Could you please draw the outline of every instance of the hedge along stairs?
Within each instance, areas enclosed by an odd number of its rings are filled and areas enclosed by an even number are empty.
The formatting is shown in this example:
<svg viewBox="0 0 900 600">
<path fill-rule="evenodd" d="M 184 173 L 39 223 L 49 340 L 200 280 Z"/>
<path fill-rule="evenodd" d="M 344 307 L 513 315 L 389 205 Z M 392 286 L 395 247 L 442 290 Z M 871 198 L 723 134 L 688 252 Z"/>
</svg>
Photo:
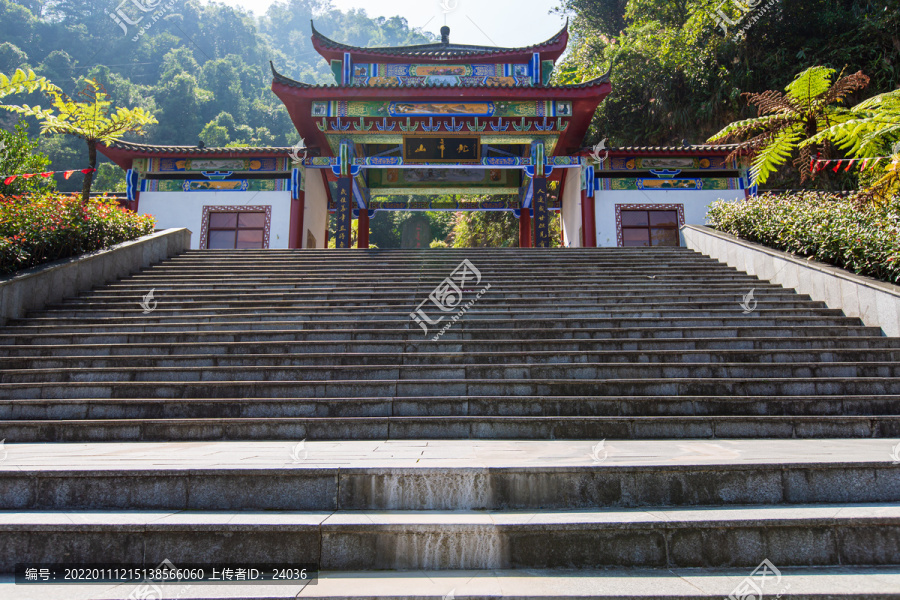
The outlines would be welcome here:
<svg viewBox="0 0 900 600">
<path fill-rule="evenodd" d="M 0 439 L 7 439 L 0 503 L 0 573 L 19 561 L 211 562 L 318 563 L 325 572 L 319 586 L 307 586 L 300 597 L 573 597 L 720 598 L 732 594 L 765 559 L 779 570 L 778 590 L 789 584 L 792 597 L 900 598 L 900 468 L 894 462 L 900 429 L 900 342 L 807 298 L 733 270 L 685 249 L 659 249 L 189 252 L 131 277 L 37 312 L 0 330 Z M 409 317 L 466 259 L 481 275 L 465 281 L 458 309 L 445 313 L 433 307 L 418 318 L 447 317 L 426 333 Z M 294 597 L 300 588 L 270 587 L 245 591 L 248 597 Z M 221 587 L 193 586 L 182 597 L 231 598 Z M 463 306 L 468 310 L 437 340 L 433 339 Z"/>
</svg>

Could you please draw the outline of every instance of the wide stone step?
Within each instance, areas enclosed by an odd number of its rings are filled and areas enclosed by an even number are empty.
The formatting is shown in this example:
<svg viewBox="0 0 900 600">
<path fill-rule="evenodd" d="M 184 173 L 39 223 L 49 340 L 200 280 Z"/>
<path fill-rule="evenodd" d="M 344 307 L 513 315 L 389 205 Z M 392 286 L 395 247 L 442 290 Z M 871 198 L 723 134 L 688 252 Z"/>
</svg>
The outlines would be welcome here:
<svg viewBox="0 0 900 600">
<path fill-rule="evenodd" d="M 239 308 L 227 307 L 211 309 L 198 308 L 189 304 L 181 304 L 175 309 L 171 303 L 158 304 L 151 314 L 143 314 L 142 300 L 126 303 L 118 309 L 70 310 L 51 310 L 33 314 L 26 319 L 9 320 L 8 327 L 29 326 L 53 326 L 102 324 L 106 325 L 189 322 L 193 320 L 230 320 L 245 321 L 249 319 L 266 320 L 329 318 L 359 319 L 359 314 L 366 314 L 365 320 L 407 317 L 418 308 L 419 302 L 372 307 L 365 304 L 349 304 L 345 306 L 303 304 L 298 306 Z M 574 317 L 588 314 L 611 315 L 656 315 L 733 313 L 735 309 L 727 306 L 737 306 L 739 312 L 743 312 L 739 304 L 730 298 L 728 302 L 702 303 L 675 303 L 671 305 L 624 303 L 610 306 L 597 303 L 562 307 L 548 301 L 544 306 L 535 306 L 530 313 L 508 303 L 489 305 L 478 304 L 466 313 L 481 317 L 486 314 L 505 315 L 531 314 L 536 316 L 551 314 Z M 760 302 L 754 312 L 761 311 L 767 314 L 824 315 L 843 316 L 815 302 Z"/>
<path fill-rule="evenodd" d="M 121 420 L 117 419 L 65 421 L 28 420 L 0 422 L 0 434 L 9 439 L 34 442 L 205 441 L 251 441 L 275 439 L 348 440 L 404 440 L 419 439 L 524 440 L 606 438 L 625 439 L 743 439 L 760 438 L 777 439 L 900 438 L 900 416 L 710 416 L 694 417 L 672 416 L 640 417 L 555 417 L 479 416 L 422 417 L 274 418 L 141 419 Z"/>
<path fill-rule="evenodd" d="M 791 505 L 869 502 L 897 503 L 900 499 L 900 470 L 889 461 L 891 444 L 886 440 L 611 441 L 604 443 L 582 441 L 424 441 L 378 442 L 264 442 L 220 443 L 8 444 L 9 457 L 0 468 L 0 510 L 174 510 L 283 511 L 401 510 L 405 511 L 547 509 L 557 510 L 672 506 Z"/>
<path fill-rule="evenodd" d="M 334 398 L 361 397 L 399 398 L 448 396 L 635 396 L 722 396 L 896 395 L 900 395 L 900 378 L 856 378 L 834 377 L 804 378 L 768 378 L 708 378 L 608 380 L 537 379 L 483 380 L 395 380 L 293 381 L 194 381 L 15 383 L 0 383 L 0 399 L 113 398 Z"/>
<path fill-rule="evenodd" d="M 615 356 L 638 356 L 637 361 L 663 353 L 700 353 L 712 351 L 716 354 L 732 352 L 755 352 L 759 354 L 804 351 L 813 352 L 900 349 L 900 339 L 875 336 L 841 334 L 826 337 L 808 336 L 786 337 L 678 337 L 642 339 L 595 339 L 463 340 L 442 341 L 422 340 L 289 341 L 241 342 L 226 341 L 169 343 L 164 345 L 151 343 L 90 344 L 76 343 L 61 345 L 0 345 L 0 357 L 49 357 L 152 356 L 156 357 L 210 355 L 215 356 L 279 354 L 286 356 L 330 355 L 339 356 L 372 355 L 380 353 L 405 354 L 403 361 L 415 360 L 411 355 L 481 354 L 491 356 L 490 362 L 505 356 L 534 356 L 563 357 L 573 354 L 611 353 Z M 780 362 L 789 361 L 789 354 L 780 354 Z"/>
<path fill-rule="evenodd" d="M 143 367 L 22 369 L 0 371 L 0 383 L 83 382 L 212 382 L 235 381 L 270 382 L 299 381 L 340 381 L 355 380 L 370 381 L 449 380 L 455 383 L 473 380 L 549 380 L 563 373 L 567 380 L 697 379 L 778 378 L 857 378 L 900 379 L 900 362 L 773 363 L 732 363 L 722 364 L 700 363 L 667 364 L 655 363 L 608 363 L 452 365 L 415 364 L 411 365 L 287 366 L 271 366 L 248 363 L 232 366 L 176 367 Z"/>
<path fill-rule="evenodd" d="M 610 417 L 815 416 L 871 417 L 900 415 L 900 396 L 839 396 L 797 396 L 778 397 L 654 396 L 601 397 L 583 396 L 558 397 L 478 396 L 405 398 L 342 398 L 240 399 L 214 398 L 40 399 L 0 400 L 0 420 L 92 420 L 175 419 L 262 419 L 393 417 Z"/>
<path fill-rule="evenodd" d="M 485 327 L 485 322 L 459 323 L 440 338 L 446 343 L 453 342 L 501 340 L 573 340 L 577 339 L 600 340 L 688 338 L 729 338 L 779 336 L 783 337 L 830 336 L 841 338 L 884 335 L 879 327 L 820 325 L 808 321 L 789 327 L 781 327 L 767 323 L 761 319 L 754 324 L 731 323 L 727 326 L 647 326 L 651 321 L 627 328 L 606 322 L 607 327 L 579 327 L 555 328 L 525 327 L 534 324 L 527 321 L 511 322 L 522 327 L 512 328 L 499 328 Z M 337 341 L 425 341 L 421 329 L 360 327 L 352 328 L 336 323 L 334 328 L 318 328 L 316 323 L 305 323 L 302 328 L 288 329 L 269 329 L 262 326 L 258 329 L 176 331 L 172 332 L 159 331 L 151 332 L 42 333 L 25 336 L 0 334 L 0 345 L 28 345 L 115 344 L 260 342 Z M 430 335 L 436 335 L 439 330 L 431 330 Z"/>
<path fill-rule="evenodd" d="M 288 512 L 50 511 L 0 512 L 0 531 L 4 551 L 0 553 L 0 571 L 11 572 L 17 562 L 64 563 L 67 559 L 98 563 L 141 563 L 148 556 L 164 556 L 174 563 L 317 563 L 323 570 L 371 570 L 647 567 L 756 567 L 765 560 L 784 566 L 900 565 L 900 504 L 875 504 L 678 508 L 545 511 L 423 512 L 391 511 Z"/>
<path fill-rule="evenodd" d="M 243 326 L 250 330 L 258 325 L 287 327 L 298 323 L 322 325 L 352 322 L 370 327 L 383 325 L 407 325 L 411 322 L 410 313 L 416 309 L 414 305 L 404 311 L 377 311 L 361 313 L 331 309 L 327 312 L 298 312 L 294 314 L 261 315 L 247 314 L 240 318 L 221 316 L 176 318 L 163 321 L 155 317 L 141 319 L 136 317 L 126 321 L 111 319 L 82 324 L 80 320 L 67 323 L 41 323 L 13 324 L 3 329 L 6 334 L 53 332 L 91 332 L 114 328 L 120 332 L 142 331 L 173 326 L 186 330 L 213 325 L 223 327 Z M 526 320 L 547 327 L 553 322 L 576 327 L 591 325 L 602 326 L 608 322 L 620 323 L 627 327 L 639 320 L 644 325 L 649 318 L 668 326 L 674 323 L 696 324 L 699 320 L 724 323 L 736 317 L 746 319 L 738 306 L 734 308 L 721 308 L 704 310 L 659 308 L 646 310 L 593 308 L 580 310 L 553 310 L 549 308 L 528 310 L 504 310 L 471 308 L 465 313 L 464 322 L 478 321 L 505 326 L 509 321 Z M 784 309 L 762 308 L 753 312 L 753 318 L 770 322 L 774 319 L 805 319 L 819 322 L 859 324 L 859 319 L 845 317 L 840 310 L 798 308 Z M 428 316 L 434 320 L 440 319 L 444 314 L 433 308 Z M 140 314 L 141 310 L 136 303 L 132 314 Z"/>
<path fill-rule="evenodd" d="M 105 303 L 121 303 L 144 297 L 152 289 L 156 298 L 183 297 L 189 301 L 197 296 L 208 295 L 210 300 L 234 300 L 234 295 L 244 293 L 274 302 L 276 306 L 291 301 L 337 305 L 354 302 L 378 301 L 378 305 L 402 304 L 418 298 L 427 298 L 441 282 L 400 286 L 362 286 L 357 283 L 342 287 L 310 283 L 298 285 L 274 282 L 251 282 L 241 286 L 232 278 L 206 283 L 199 290 L 195 278 L 187 278 L 183 286 L 174 286 L 169 279 L 137 285 L 112 293 L 101 290 L 94 294 L 86 294 L 49 305 L 51 309 L 75 308 Z M 584 302 L 591 302 L 616 304 L 622 301 L 663 304 L 685 302 L 695 299 L 730 302 L 735 298 L 743 299 L 752 289 L 757 300 L 789 299 L 807 301 L 808 297 L 787 294 L 782 288 L 765 287 L 755 282 L 721 284 L 707 284 L 696 288 L 678 282 L 642 287 L 632 284 L 614 284 L 587 286 L 580 283 L 576 289 L 561 295 L 560 286 L 543 283 L 531 286 L 513 285 L 503 288 L 493 286 L 480 299 L 488 304 L 508 304 L 518 300 L 522 301 L 547 302 L 554 299 L 564 302 L 580 299 Z M 487 285 L 465 289 L 478 290 L 485 289 Z"/>
<path fill-rule="evenodd" d="M 521 310 L 524 303 L 531 307 L 579 310 L 599 307 L 636 310 L 669 308 L 673 309 L 696 308 L 720 309 L 725 305 L 743 301 L 744 294 L 719 294 L 699 292 L 695 295 L 685 295 L 675 299 L 662 295 L 657 298 L 644 295 L 620 296 L 601 296 L 588 293 L 581 296 L 554 297 L 545 294 L 515 297 L 486 294 L 479 299 L 478 307 L 496 310 Z M 401 298 L 378 298 L 312 299 L 307 292 L 289 293 L 266 289 L 178 290 L 170 293 L 155 287 L 154 298 L 169 303 L 186 303 L 215 300 L 234 301 L 234 294 L 239 294 L 248 301 L 273 300 L 277 302 L 270 310 L 286 309 L 286 299 L 302 301 L 300 306 L 309 311 L 345 310 L 360 309 L 371 312 L 409 310 L 410 302 L 422 297 L 419 293 L 410 293 Z M 786 294 L 755 294 L 758 304 L 770 308 L 828 308 L 823 302 L 814 302 Z M 95 305 L 99 299 L 116 305 L 142 302 L 148 292 L 144 289 L 106 296 L 85 296 Z M 76 309 L 70 305 L 64 308 L 52 308 L 35 313 L 42 316 Z M 377 299 L 377 303 L 370 302 Z"/>
<path fill-rule="evenodd" d="M 424 347 L 421 352 L 317 352 L 292 353 L 276 349 L 264 354 L 203 354 L 147 355 L 136 352 L 130 355 L 105 355 L 83 356 L 66 353 L 63 346 L 47 357 L 0 357 L 0 370 L 48 369 L 201 368 L 254 366 L 261 367 L 415 365 L 419 366 L 535 364 L 539 365 L 606 364 L 678 364 L 685 363 L 718 364 L 734 363 L 763 365 L 805 363 L 900 363 L 900 348 L 868 349 L 864 348 L 785 350 L 657 350 L 635 351 L 556 351 L 472 352 L 468 351 L 446 352 L 427 351 Z"/>
</svg>

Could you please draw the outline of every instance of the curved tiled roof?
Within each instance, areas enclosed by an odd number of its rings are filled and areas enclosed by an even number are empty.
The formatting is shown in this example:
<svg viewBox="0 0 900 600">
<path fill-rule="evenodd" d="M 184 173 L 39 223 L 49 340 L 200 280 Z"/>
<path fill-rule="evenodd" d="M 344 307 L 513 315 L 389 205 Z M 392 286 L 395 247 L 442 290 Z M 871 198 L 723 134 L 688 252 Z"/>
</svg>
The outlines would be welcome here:
<svg viewBox="0 0 900 600">
<path fill-rule="evenodd" d="M 737 144 L 724 144 L 720 145 L 693 145 L 671 146 L 633 146 L 613 147 L 605 148 L 603 152 L 607 151 L 611 153 L 628 154 L 657 153 L 668 153 L 672 154 L 687 153 L 710 152 L 732 152 L 737 146 Z M 581 150 L 580 154 L 589 154 L 593 151 L 593 147 L 588 147 Z"/>
<path fill-rule="evenodd" d="M 401 47 L 377 47 L 367 48 L 352 46 L 335 41 L 321 34 L 312 22 L 313 41 L 319 41 L 323 48 L 344 52 L 378 55 L 407 58 L 439 58 L 444 59 L 462 57 L 491 56 L 540 52 L 544 50 L 563 50 L 559 47 L 568 33 L 568 24 L 554 36 L 543 43 L 528 47 L 516 48 L 507 48 L 471 45 L 454 44 L 439 42 L 430 44 Z"/>
<path fill-rule="evenodd" d="M 280 154 L 287 155 L 292 151 L 292 147 L 206 147 L 202 148 L 195 146 L 172 146 L 141 144 L 122 141 L 115 141 L 103 147 L 113 150 L 120 150 L 145 154 L 223 155 L 232 154 Z"/>
</svg>

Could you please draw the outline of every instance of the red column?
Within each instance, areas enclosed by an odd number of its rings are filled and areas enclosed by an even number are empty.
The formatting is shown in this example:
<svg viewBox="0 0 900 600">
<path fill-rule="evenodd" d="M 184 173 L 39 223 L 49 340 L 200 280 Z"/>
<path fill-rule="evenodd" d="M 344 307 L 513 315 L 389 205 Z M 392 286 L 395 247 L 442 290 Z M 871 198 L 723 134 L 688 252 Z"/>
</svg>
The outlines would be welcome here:
<svg viewBox="0 0 900 600">
<path fill-rule="evenodd" d="M 370 220 L 367 208 L 360 211 L 358 222 L 358 249 L 369 249 Z"/>
<path fill-rule="evenodd" d="M 304 217 L 305 219 L 305 192 L 300 191 L 298 200 L 292 200 L 291 207 L 289 249 L 302 249 L 304 244 L 303 236 L 305 228 Z"/>
<path fill-rule="evenodd" d="M 531 213 L 531 208 L 522 208 L 519 223 L 520 248 L 532 248 L 532 236 Z"/>
<path fill-rule="evenodd" d="M 583 247 L 588 247 L 590 248 L 597 247 L 596 236 L 596 228 L 594 203 L 596 198 L 591 198 L 587 197 L 587 193 L 584 189 L 581 194 L 582 204 L 582 221 Z"/>
</svg>

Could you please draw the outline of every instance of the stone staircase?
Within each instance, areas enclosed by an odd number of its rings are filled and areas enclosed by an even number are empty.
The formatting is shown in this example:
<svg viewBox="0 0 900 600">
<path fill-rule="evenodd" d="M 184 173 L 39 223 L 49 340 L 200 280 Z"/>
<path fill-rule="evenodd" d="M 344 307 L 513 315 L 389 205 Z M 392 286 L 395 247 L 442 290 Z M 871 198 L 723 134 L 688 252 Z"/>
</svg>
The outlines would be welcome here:
<svg viewBox="0 0 900 600">
<path fill-rule="evenodd" d="M 52 306 L 0 329 L 0 431 L 8 457 L 0 462 L 0 574 L 20 562 L 318 563 L 324 571 L 318 586 L 166 589 L 167 598 L 397 597 L 420 598 L 706 598 L 730 596 L 765 559 L 782 570 L 772 596 L 789 589 L 790 598 L 900 598 L 900 465 L 900 342 L 818 303 L 683 249 L 522 250 L 190 252 L 111 285 Z M 466 259 L 481 275 L 463 286 L 465 313 L 437 342 L 431 339 L 456 311 L 450 312 L 427 336 L 409 316 Z M 133 587 L 14 586 L 0 576 L 0 597 L 127 598 Z M 147 315 L 141 304 L 152 289 L 157 303 Z"/>
</svg>

